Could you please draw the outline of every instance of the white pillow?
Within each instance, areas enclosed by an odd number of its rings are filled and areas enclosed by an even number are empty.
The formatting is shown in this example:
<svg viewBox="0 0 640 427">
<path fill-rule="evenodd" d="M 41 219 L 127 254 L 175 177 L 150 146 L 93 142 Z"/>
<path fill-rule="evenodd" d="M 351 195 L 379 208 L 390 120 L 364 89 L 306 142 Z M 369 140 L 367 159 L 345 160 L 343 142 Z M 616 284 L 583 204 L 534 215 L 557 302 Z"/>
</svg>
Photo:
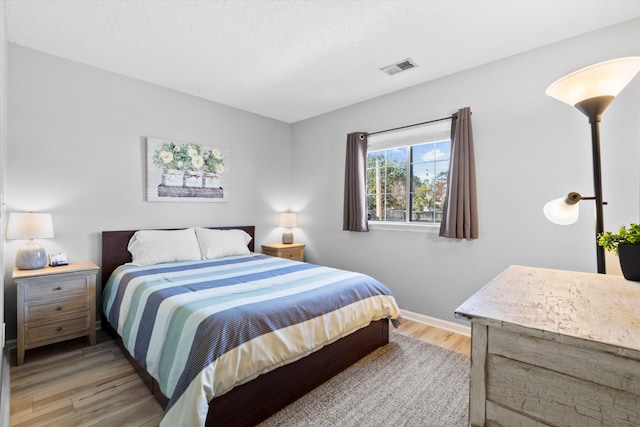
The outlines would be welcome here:
<svg viewBox="0 0 640 427">
<path fill-rule="evenodd" d="M 150 265 L 168 262 L 198 260 L 202 259 L 194 228 L 178 230 L 141 230 L 136 232 L 130 240 L 127 248 L 132 255 L 132 264 L 139 265 Z"/>
<path fill-rule="evenodd" d="M 250 254 L 247 244 L 253 239 L 250 235 L 244 231 L 239 229 L 225 230 L 216 230 L 198 227 L 196 229 L 197 240 L 200 246 L 200 250 L 203 259 L 209 259 L 229 256 Z"/>
</svg>

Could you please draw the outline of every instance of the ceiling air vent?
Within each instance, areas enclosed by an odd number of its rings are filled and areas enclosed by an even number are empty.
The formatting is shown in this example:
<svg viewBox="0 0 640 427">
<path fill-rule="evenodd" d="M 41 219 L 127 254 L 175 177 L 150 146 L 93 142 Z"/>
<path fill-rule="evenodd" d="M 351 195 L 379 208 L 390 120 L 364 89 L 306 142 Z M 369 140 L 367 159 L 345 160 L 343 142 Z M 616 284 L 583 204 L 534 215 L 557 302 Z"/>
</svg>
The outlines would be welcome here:
<svg viewBox="0 0 640 427">
<path fill-rule="evenodd" d="M 394 75 L 401 72 L 418 66 L 414 61 L 409 58 L 394 64 L 383 67 L 381 70 L 389 75 Z"/>
</svg>

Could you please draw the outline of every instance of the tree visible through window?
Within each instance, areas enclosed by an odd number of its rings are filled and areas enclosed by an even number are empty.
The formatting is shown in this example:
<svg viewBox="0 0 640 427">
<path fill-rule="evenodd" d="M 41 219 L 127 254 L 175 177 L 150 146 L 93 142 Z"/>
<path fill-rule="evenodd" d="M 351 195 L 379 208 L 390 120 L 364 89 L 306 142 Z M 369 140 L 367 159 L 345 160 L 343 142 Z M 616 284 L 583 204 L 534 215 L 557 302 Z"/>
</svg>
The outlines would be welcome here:
<svg viewBox="0 0 640 427">
<path fill-rule="evenodd" d="M 447 182 L 451 141 L 442 140 L 386 148 L 376 150 L 370 147 L 367 157 L 367 204 L 369 221 L 403 222 L 436 223 L 441 221 Z"/>
</svg>

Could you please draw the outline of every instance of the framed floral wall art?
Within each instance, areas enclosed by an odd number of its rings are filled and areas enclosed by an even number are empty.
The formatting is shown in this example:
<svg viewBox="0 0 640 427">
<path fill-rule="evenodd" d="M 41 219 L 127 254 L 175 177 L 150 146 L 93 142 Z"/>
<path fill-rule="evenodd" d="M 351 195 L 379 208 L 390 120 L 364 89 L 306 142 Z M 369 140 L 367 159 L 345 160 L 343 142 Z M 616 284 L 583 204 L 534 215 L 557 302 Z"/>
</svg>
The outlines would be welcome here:
<svg viewBox="0 0 640 427">
<path fill-rule="evenodd" d="M 229 198 L 229 151 L 225 149 L 196 144 L 149 137 L 147 141 L 147 201 L 192 202 L 226 202 Z"/>
</svg>

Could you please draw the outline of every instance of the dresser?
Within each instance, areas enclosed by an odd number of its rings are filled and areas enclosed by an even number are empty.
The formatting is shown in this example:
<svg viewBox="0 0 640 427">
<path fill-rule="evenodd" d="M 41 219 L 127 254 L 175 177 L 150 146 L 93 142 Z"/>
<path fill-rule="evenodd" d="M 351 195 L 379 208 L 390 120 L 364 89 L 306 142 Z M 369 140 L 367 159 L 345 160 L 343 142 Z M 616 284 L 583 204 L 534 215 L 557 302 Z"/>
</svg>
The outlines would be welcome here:
<svg viewBox="0 0 640 427">
<path fill-rule="evenodd" d="M 304 251 L 305 245 L 300 243 L 294 243 L 290 244 L 276 243 L 262 245 L 262 253 L 267 255 L 290 259 L 297 261 L 304 261 Z"/>
<path fill-rule="evenodd" d="M 14 269 L 12 277 L 17 287 L 17 365 L 23 365 L 26 350 L 61 341 L 88 335 L 91 346 L 95 344 L 96 336 L 96 277 L 99 267 L 91 262 L 70 263 L 66 266 L 50 267 L 34 270 L 24 270 Z"/>
<path fill-rule="evenodd" d="M 640 284 L 615 276 L 517 266 L 510 266 L 459 307 L 455 316 L 471 320 L 472 336 L 470 391 L 470 426 L 640 426 Z"/>
</svg>

